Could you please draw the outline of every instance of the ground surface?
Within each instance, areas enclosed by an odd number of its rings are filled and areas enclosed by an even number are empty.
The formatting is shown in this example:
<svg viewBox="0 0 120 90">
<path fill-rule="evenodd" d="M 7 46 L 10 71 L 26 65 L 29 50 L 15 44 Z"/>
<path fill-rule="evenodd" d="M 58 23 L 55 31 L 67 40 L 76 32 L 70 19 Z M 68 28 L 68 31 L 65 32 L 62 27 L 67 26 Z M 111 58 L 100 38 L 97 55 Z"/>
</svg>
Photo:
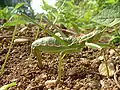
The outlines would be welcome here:
<svg viewBox="0 0 120 90">
<path fill-rule="evenodd" d="M 42 56 L 44 67 L 45 68 L 39 69 L 36 58 L 33 55 L 31 58 L 29 57 L 31 44 L 34 40 L 35 36 L 35 29 L 37 28 L 30 26 L 28 26 L 24 31 L 20 32 L 18 32 L 22 29 L 18 29 L 17 32 L 15 39 L 20 38 L 27 38 L 28 40 L 27 42 L 14 44 L 9 56 L 7 63 L 5 67 L 4 74 L 0 76 L 0 86 L 7 84 L 11 82 L 16 81 L 17 82 L 17 86 L 15 86 L 9 89 L 10 90 L 47 90 L 45 83 L 48 80 L 55 80 L 57 77 L 58 55 L 59 56 L 58 54 L 51 54 L 43 53 Z M 64 68 L 65 66 L 64 73 L 65 77 L 61 79 L 63 80 L 61 83 L 58 88 L 58 90 L 119 90 L 114 80 L 113 76 L 110 78 L 109 79 L 99 74 L 98 69 L 99 66 L 102 61 L 98 59 L 99 55 L 99 54 L 98 50 L 93 50 L 85 48 L 80 52 L 72 54 L 67 55 L 64 59 Z M 10 43 L 12 34 L 13 34 L 13 29 L 15 28 L 10 28 L 6 29 L 0 30 L 0 37 L 1 35 L 0 42 L 0 67 L 1 67 L 5 59 L 5 55 L 6 55 L 9 48 Z M 109 53 L 109 60 L 113 60 L 115 67 L 117 64 L 120 65 L 120 58 L 116 53 L 112 53 L 111 57 Z M 40 35 L 39 33 L 39 38 L 44 36 L 46 35 L 45 33 L 41 33 Z M 119 72 L 118 74 L 117 72 L 118 84 L 120 81 Z M 57 90 L 55 85 L 49 90 Z M 116 49 L 119 51 L 120 51 L 120 49 Z"/>
</svg>

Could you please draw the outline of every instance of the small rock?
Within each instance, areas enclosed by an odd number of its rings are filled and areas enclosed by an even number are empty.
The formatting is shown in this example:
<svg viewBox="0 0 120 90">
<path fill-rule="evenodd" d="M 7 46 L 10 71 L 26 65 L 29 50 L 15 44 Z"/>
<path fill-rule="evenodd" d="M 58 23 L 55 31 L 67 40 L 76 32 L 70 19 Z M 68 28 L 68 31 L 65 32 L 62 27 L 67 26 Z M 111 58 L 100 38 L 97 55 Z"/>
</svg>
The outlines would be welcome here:
<svg viewBox="0 0 120 90">
<path fill-rule="evenodd" d="M 104 57 L 103 56 L 99 56 L 98 59 L 99 60 L 104 60 Z"/>
<path fill-rule="evenodd" d="M 107 71 L 105 62 L 104 62 L 102 63 L 101 63 L 98 70 L 101 75 L 107 76 Z M 111 61 L 107 61 L 107 63 L 108 67 L 107 65 L 109 72 L 109 76 L 113 76 L 115 72 L 114 65 Z"/>
<path fill-rule="evenodd" d="M 86 90 L 86 88 L 84 87 L 82 87 L 78 90 Z"/>
<path fill-rule="evenodd" d="M 80 60 L 84 61 L 86 58 L 80 58 Z"/>
<path fill-rule="evenodd" d="M 36 86 L 32 86 L 30 83 L 25 90 L 43 90 L 44 86 L 41 84 Z"/>
<path fill-rule="evenodd" d="M 109 52 L 111 57 L 112 56 L 116 53 L 115 52 L 112 48 Z"/>
<path fill-rule="evenodd" d="M 69 76 L 73 76 L 77 74 L 77 68 L 75 67 L 71 68 L 73 69 L 68 69 L 67 73 L 68 73 Z"/>
<path fill-rule="evenodd" d="M 78 90 L 79 90 L 81 86 L 78 84 L 79 85 L 76 84 L 73 88 L 73 89 Z"/>
<path fill-rule="evenodd" d="M 14 82 L 18 80 L 19 79 L 12 79 L 11 82 Z"/>
<path fill-rule="evenodd" d="M 22 38 L 24 39 L 20 38 L 19 39 L 15 39 L 14 42 L 15 44 L 28 42 L 30 40 L 26 39 Z"/>
<path fill-rule="evenodd" d="M 57 83 L 57 80 L 47 80 L 45 83 L 46 88 L 48 88 L 55 87 Z"/>
<path fill-rule="evenodd" d="M 30 83 L 25 90 L 31 90 L 32 86 Z"/>
<path fill-rule="evenodd" d="M 41 78 L 44 79 L 48 78 L 47 77 L 47 75 L 43 73 L 42 75 L 41 73 Z"/>
<path fill-rule="evenodd" d="M 61 37 L 61 34 L 59 32 L 54 34 L 57 35 L 55 36 Z"/>
<path fill-rule="evenodd" d="M 31 63 L 29 66 L 30 67 L 32 67 Z"/>
<path fill-rule="evenodd" d="M 21 33 L 27 29 L 27 27 L 25 27 L 23 28 L 19 31 Z"/>
<path fill-rule="evenodd" d="M 20 82 L 16 85 L 19 87 L 23 84 Z"/>
<path fill-rule="evenodd" d="M 22 59 L 23 56 L 21 54 L 19 58 Z"/>
<path fill-rule="evenodd" d="M 105 87 L 105 81 L 104 80 L 100 80 L 100 83 L 102 87 Z"/>
</svg>

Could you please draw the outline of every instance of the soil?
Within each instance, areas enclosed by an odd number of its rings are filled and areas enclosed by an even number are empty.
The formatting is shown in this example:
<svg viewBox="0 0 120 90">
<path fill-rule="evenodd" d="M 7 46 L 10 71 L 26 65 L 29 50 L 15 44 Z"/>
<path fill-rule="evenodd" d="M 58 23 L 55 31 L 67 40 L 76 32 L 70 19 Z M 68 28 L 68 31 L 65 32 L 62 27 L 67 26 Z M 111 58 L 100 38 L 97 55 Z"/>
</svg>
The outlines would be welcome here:
<svg viewBox="0 0 120 90">
<path fill-rule="evenodd" d="M 69 54 L 65 56 L 64 61 L 64 74 L 62 73 L 64 75 L 64 79 L 62 76 L 62 80 L 58 88 L 57 85 L 52 87 L 48 89 L 45 84 L 46 81 L 50 80 L 54 80 L 58 77 L 57 70 L 58 65 L 59 57 L 58 59 L 59 54 L 54 54 L 42 53 L 42 58 L 44 67 L 41 70 L 38 65 L 36 59 L 32 54 L 30 58 L 31 45 L 32 43 L 35 39 L 36 31 L 36 27 L 32 25 L 28 25 L 26 29 L 21 32 L 20 31 L 22 27 L 21 27 L 17 29 L 17 33 L 15 37 L 15 39 L 22 38 L 27 39 L 29 40 L 21 43 L 14 43 L 4 70 L 4 72 L 0 77 L 0 86 L 16 81 L 17 85 L 13 87 L 9 88 L 9 90 L 120 90 L 115 82 L 115 81 L 113 76 L 109 78 L 106 77 L 101 75 L 98 70 L 100 63 L 101 65 L 102 60 L 99 60 L 100 54 L 99 50 L 94 50 L 86 48 L 85 48 L 80 52 Z M 4 62 L 5 58 L 6 53 L 7 54 L 12 36 L 14 28 L 15 27 L 10 27 L 12 28 L 5 28 L 1 30 L 0 31 L 0 69 Z M 108 52 L 109 60 L 111 60 L 114 62 L 114 66 L 119 65 L 120 65 L 120 57 L 116 53 L 112 53 L 112 55 Z M 38 39 L 47 35 L 45 32 L 40 32 L 38 36 Z M 120 74 L 118 71 L 117 75 L 118 83 L 120 83 Z M 118 51 L 120 51 L 120 48 L 117 48 Z"/>
</svg>

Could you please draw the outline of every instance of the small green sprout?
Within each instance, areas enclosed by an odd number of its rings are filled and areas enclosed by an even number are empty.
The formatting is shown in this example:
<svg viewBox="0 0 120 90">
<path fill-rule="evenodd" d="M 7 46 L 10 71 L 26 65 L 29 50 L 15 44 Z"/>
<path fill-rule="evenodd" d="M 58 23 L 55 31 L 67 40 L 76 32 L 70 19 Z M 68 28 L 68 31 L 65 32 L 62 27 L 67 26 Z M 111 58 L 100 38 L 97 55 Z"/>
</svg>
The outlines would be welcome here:
<svg viewBox="0 0 120 90">
<path fill-rule="evenodd" d="M 0 90 L 8 90 L 9 88 L 17 85 L 16 82 L 12 82 L 12 83 L 5 85 L 0 88 Z"/>
</svg>

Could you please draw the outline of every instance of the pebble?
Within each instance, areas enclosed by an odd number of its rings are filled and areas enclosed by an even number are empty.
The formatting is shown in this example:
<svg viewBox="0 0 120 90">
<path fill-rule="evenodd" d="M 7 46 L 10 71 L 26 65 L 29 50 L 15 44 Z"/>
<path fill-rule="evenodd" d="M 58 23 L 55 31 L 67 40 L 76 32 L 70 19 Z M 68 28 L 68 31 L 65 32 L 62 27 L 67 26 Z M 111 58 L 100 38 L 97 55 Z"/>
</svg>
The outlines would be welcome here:
<svg viewBox="0 0 120 90">
<path fill-rule="evenodd" d="M 73 75 L 77 74 L 77 67 L 73 67 L 73 68 L 68 70 L 67 72 L 69 76 L 75 76 Z"/>
<path fill-rule="evenodd" d="M 31 90 L 32 86 L 30 83 L 25 90 Z"/>
<path fill-rule="evenodd" d="M 19 87 L 23 84 L 21 82 L 18 82 L 17 86 Z"/>
<path fill-rule="evenodd" d="M 112 48 L 109 52 L 111 57 L 112 56 L 116 53 L 115 52 Z"/>
<path fill-rule="evenodd" d="M 103 56 L 99 56 L 98 59 L 99 60 L 104 60 L 104 57 Z"/>
<path fill-rule="evenodd" d="M 57 83 L 57 80 L 47 80 L 45 83 L 46 88 L 48 88 L 48 89 L 52 87 L 55 87 Z"/>
<path fill-rule="evenodd" d="M 102 87 L 105 87 L 105 84 L 104 80 L 100 80 L 100 83 Z"/>
<path fill-rule="evenodd" d="M 104 61 L 103 63 L 101 63 L 98 69 L 99 73 L 104 76 L 108 76 L 107 75 L 106 65 Z M 109 76 L 113 76 L 115 72 L 114 65 L 111 61 L 107 61 L 108 68 L 109 72 Z"/>
<path fill-rule="evenodd" d="M 23 28 L 19 31 L 21 33 L 25 31 L 28 27 L 25 27 Z"/>
<path fill-rule="evenodd" d="M 28 42 L 30 40 L 26 39 L 22 38 L 24 39 L 20 38 L 19 39 L 15 39 L 14 42 L 14 44 L 23 43 Z"/>
<path fill-rule="evenodd" d="M 41 73 L 41 78 L 43 79 L 47 79 L 47 75 L 43 73 L 42 75 Z"/>
</svg>

